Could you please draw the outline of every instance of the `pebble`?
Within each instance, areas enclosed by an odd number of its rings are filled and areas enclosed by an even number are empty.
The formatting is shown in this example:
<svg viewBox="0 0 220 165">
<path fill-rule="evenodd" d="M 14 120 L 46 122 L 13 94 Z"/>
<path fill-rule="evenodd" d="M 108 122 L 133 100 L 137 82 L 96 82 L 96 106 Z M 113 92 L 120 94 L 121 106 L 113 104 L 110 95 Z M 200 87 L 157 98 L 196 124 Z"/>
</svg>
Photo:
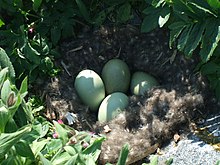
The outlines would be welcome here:
<svg viewBox="0 0 220 165">
<path fill-rule="evenodd" d="M 161 150 L 165 153 L 157 158 L 159 162 L 158 165 L 165 165 L 165 161 L 171 159 L 169 158 L 173 158 L 173 162 L 172 165 L 216 165 L 219 160 L 220 162 L 220 151 L 216 151 L 212 146 L 202 141 L 194 135 L 190 135 L 185 139 L 180 140 L 177 145 L 178 146 L 174 146 L 174 142 L 170 144 L 163 149 Z"/>
</svg>

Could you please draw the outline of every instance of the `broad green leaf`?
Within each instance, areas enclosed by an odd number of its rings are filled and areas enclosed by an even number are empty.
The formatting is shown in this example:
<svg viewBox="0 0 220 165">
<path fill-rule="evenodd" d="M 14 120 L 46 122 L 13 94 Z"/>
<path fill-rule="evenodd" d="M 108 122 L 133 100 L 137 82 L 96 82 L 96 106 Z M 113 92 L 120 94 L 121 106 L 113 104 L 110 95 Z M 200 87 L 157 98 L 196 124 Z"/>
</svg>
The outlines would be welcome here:
<svg viewBox="0 0 220 165">
<path fill-rule="evenodd" d="M 130 145 L 126 144 L 122 147 L 122 150 L 121 150 L 117 164 L 117 165 L 121 165 L 126 164 L 126 162 L 129 152 L 129 146 Z"/>
<path fill-rule="evenodd" d="M 61 147 L 62 149 L 62 143 L 61 139 L 52 139 L 47 143 L 46 148 L 48 152 L 57 152 Z M 69 146 L 69 147 L 73 148 L 70 146 Z M 69 151 L 68 153 L 70 154 Z M 67 147 L 66 145 L 65 147 Z"/>
<path fill-rule="evenodd" d="M 5 68 L 0 71 L 0 91 L 2 88 L 3 84 L 6 79 L 6 78 L 8 71 L 8 67 Z"/>
<path fill-rule="evenodd" d="M 33 142 L 30 147 L 31 147 L 32 151 L 35 156 L 37 156 L 45 146 L 49 140 L 47 139 L 43 139 L 45 140 L 41 140 L 37 141 L 38 140 L 33 141 Z"/>
<path fill-rule="evenodd" d="M 179 37 L 177 47 L 180 51 L 184 51 L 183 50 L 185 47 L 191 31 L 193 26 L 191 25 L 193 24 L 190 24 L 186 26 L 182 31 L 182 32 Z"/>
<path fill-rule="evenodd" d="M 7 109 L 3 106 L 1 107 L 0 108 L 0 133 L 4 133 L 5 132 L 5 128 L 8 121 L 10 117 L 9 112 L 8 114 L 8 109 Z"/>
<path fill-rule="evenodd" d="M 198 16 L 204 15 L 203 16 L 207 15 L 207 13 L 208 13 L 216 17 L 218 16 L 208 8 L 206 7 L 209 7 L 205 5 L 198 2 L 188 2 L 188 4 L 187 5 L 191 7 Z M 203 2 L 200 0 L 200 2 L 205 3 Z"/>
<path fill-rule="evenodd" d="M 33 124 L 33 130 L 36 131 L 36 135 L 39 137 L 37 139 L 43 138 L 48 132 L 49 130 L 49 125 L 47 121 L 42 123 L 37 122 Z"/>
<path fill-rule="evenodd" d="M 186 15 L 190 17 L 195 19 L 196 17 L 196 19 L 199 18 L 192 8 L 188 5 L 187 6 L 187 1 L 183 0 L 177 0 L 173 1 L 173 6 L 172 4 L 174 12 L 178 13 L 181 19 L 181 15 Z"/>
<path fill-rule="evenodd" d="M 207 75 L 220 73 L 220 65 L 217 64 L 213 61 L 211 61 L 206 63 L 201 67 L 200 71 L 201 71 L 203 75 Z"/>
<path fill-rule="evenodd" d="M 166 7 L 160 8 L 149 7 L 144 10 L 143 13 L 147 15 L 145 16 L 141 26 L 141 31 L 144 32 L 149 32 L 154 29 L 158 27 L 159 27 L 158 21 L 160 16 L 164 18 L 165 16 L 169 14 L 170 10 L 168 6 L 164 6 Z"/>
<path fill-rule="evenodd" d="M 86 21 L 91 22 L 90 20 L 90 16 L 89 11 L 86 7 L 86 6 L 82 0 L 76 0 L 76 3 L 78 7 L 80 12 Z"/>
<path fill-rule="evenodd" d="M 91 155 L 86 155 L 85 158 L 86 158 L 85 165 L 89 164 L 90 165 L 96 165 L 96 162 Z"/>
<path fill-rule="evenodd" d="M 152 3 L 151 3 L 154 7 L 158 8 L 157 7 L 163 6 L 166 2 L 166 0 L 152 0 Z"/>
<path fill-rule="evenodd" d="M 24 54 L 25 58 L 27 58 L 27 59 L 35 64 L 39 65 L 41 61 L 40 54 L 37 50 L 33 48 L 31 44 L 28 42 L 26 42 L 23 47 L 22 50 Z"/>
<path fill-rule="evenodd" d="M 149 32 L 158 27 L 158 21 L 159 15 L 157 14 L 159 10 L 160 9 L 156 9 L 153 7 L 149 7 L 147 8 L 142 12 L 146 14 L 148 14 L 144 17 L 141 27 L 141 32 Z"/>
<path fill-rule="evenodd" d="M 123 5 L 119 7 L 117 16 L 117 20 L 120 22 L 124 22 L 128 21 L 131 17 L 131 7 L 130 3 L 127 3 L 123 4 Z"/>
<path fill-rule="evenodd" d="M 27 133 L 30 132 L 31 128 L 30 126 L 27 126 L 18 131 L 11 133 L 4 133 L 0 134 L 0 158 L 3 158 L 5 154 L 9 151 L 11 147 L 19 141 L 22 137 L 23 136 Z"/>
<path fill-rule="evenodd" d="M 212 8 L 216 9 L 220 9 L 220 1 L 218 0 L 207 0 L 208 3 Z"/>
<path fill-rule="evenodd" d="M 98 149 L 101 149 L 101 146 L 102 142 L 106 139 L 104 137 L 100 137 L 100 138 L 95 139 L 95 141 L 91 144 L 84 150 L 83 149 L 83 154 L 89 154 L 94 152 Z"/>
<path fill-rule="evenodd" d="M 42 0 L 32 0 L 33 2 L 33 7 L 34 11 L 37 11 L 40 6 L 42 2 Z"/>
<path fill-rule="evenodd" d="M 71 156 L 71 158 L 64 164 L 67 165 L 73 165 L 77 164 L 77 162 L 78 154 L 73 155 L 75 156 Z"/>
<path fill-rule="evenodd" d="M 206 27 L 204 35 L 203 35 L 201 47 L 200 54 L 203 62 L 207 62 L 210 58 L 212 55 L 214 51 L 218 45 L 220 38 L 220 24 L 219 26 L 220 21 L 216 19 L 210 19 L 206 21 Z"/>
<path fill-rule="evenodd" d="M 1 165 L 19 165 L 24 164 L 18 159 L 21 158 L 15 155 L 11 155 L 5 159 L 1 162 Z"/>
<path fill-rule="evenodd" d="M 192 54 L 195 49 L 196 49 L 200 42 L 202 38 L 203 33 L 205 28 L 205 24 L 201 22 L 197 22 L 199 23 L 195 23 L 191 31 L 187 40 L 186 47 L 185 45 L 184 51 L 185 55 L 191 57 Z"/>
<path fill-rule="evenodd" d="M 34 117 L 32 112 L 32 108 L 28 103 L 27 104 L 23 98 L 22 99 L 22 103 L 21 103 L 23 110 L 25 113 L 27 120 L 32 123 L 34 121 Z"/>
<path fill-rule="evenodd" d="M 74 147 L 67 145 L 68 146 L 64 146 L 64 150 L 70 154 L 72 156 L 76 155 L 77 153 Z"/>
<path fill-rule="evenodd" d="M 106 13 L 103 9 L 103 11 L 99 12 L 95 18 L 94 16 L 94 22 L 93 20 L 94 24 L 99 25 L 100 25 L 105 21 L 106 17 Z"/>
<path fill-rule="evenodd" d="M 28 87 L 28 81 L 27 77 L 25 77 L 21 84 L 20 90 L 19 91 L 22 97 L 24 98 L 26 96 Z"/>
<path fill-rule="evenodd" d="M 0 28 L 4 25 L 6 24 L 2 21 L 2 20 L 1 18 L 0 21 Z"/>
<path fill-rule="evenodd" d="M 171 49 L 173 45 L 173 44 L 177 39 L 181 33 L 184 28 L 186 27 L 186 23 L 182 21 L 178 21 L 180 22 L 175 22 L 169 26 L 170 31 L 169 46 Z"/>
<path fill-rule="evenodd" d="M 69 159 L 71 159 L 71 156 L 66 152 L 62 152 L 64 153 L 61 153 L 54 158 L 53 159 L 52 163 L 53 165 L 57 165 L 66 164 L 64 163 L 68 162 Z"/>
<path fill-rule="evenodd" d="M 49 160 L 45 158 L 43 154 L 40 152 L 38 153 L 40 154 L 38 154 L 40 158 L 40 160 L 42 164 L 43 165 L 52 165 L 52 164 Z"/>
<path fill-rule="evenodd" d="M 11 88 L 10 81 L 7 79 L 3 84 L 1 91 L 1 98 L 4 104 L 7 105 L 7 101 L 10 93 L 11 92 Z"/>
<path fill-rule="evenodd" d="M 0 47 L 0 68 L 3 68 L 8 67 L 10 79 L 11 77 L 13 81 L 15 77 L 15 71 L 13 66 L 10 60 L 10 59 L 6 53 L 5 50 Z"/>
<path fill-rule="evenodd" d="M 50 33 L 51 31 L 51 37 L 52 43 L 56 46 L 61 37 L 61 30 L 58 26 L 54 26 L 53 28 L 52 26 Z"/>
<path fill-rule="evenodd" d="M 58 122 L 54 121 L 53 122 L 53 123 L 55 127 L 56 132 L 58 133 L 58 137 L 61 139 L 63 144 L 66 144 L 67 143 L 69 138 L 68 137 L 68 131 L 63 128 Z"/>
<path fill-rule="evenodd" d="M 7 123 L 5 127 L 5 133 L 10 133 L 14 132 L 18 130 L 18 127 L 15 122 L 13 118 L 10 118 Z"/>
<path fill-rule="evenodd" d="M 36 159 L 35 158 L 35 157 L 28 143 L 29 142 L 23 141 L 25 140 L 22 140 L 18 141 L 15 145 L 15 146 L 17 154 L 21 156 L 30 158 L 32 160 Z"/>
</svg>

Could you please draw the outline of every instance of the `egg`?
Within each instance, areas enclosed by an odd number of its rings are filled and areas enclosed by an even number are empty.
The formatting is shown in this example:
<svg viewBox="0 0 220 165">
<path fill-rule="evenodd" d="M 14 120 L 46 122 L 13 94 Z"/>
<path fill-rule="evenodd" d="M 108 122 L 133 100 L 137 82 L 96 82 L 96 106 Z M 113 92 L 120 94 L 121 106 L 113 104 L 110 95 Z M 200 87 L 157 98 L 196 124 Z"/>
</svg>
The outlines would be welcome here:
<svg viewBox="0 0 220 165">
<path fill-rule="evenodd" d="M 98 109 L 100 104 L 105 97 L 105 89 L 104 84 L 101 78 L 97 73 L 92 70 L 87 69 L 82 71 L 76 76 L 74 86 L 77 93 L 80 98 L 85 105 L 89 106 L 89 108 L 93 111 L 97 112 Z"/>
<path fill-rule="evenodd" d="M 128 65 L 123 61 L 119 59 L 111 59 L 113 60 L 109 60 L 104 66 L 102 72 L 102 78 L 105 85 L 107 95 L 108 94 L 110 94 L 114 92 L 122 92 L 126 93 L 129 88 L 130 80 L 130 73 Z"/>
<path fill-rule="evenodd" d="M 98 118 L 99 122 L 106 122 L 112 120 L 114 118 L 123 111 L 124 111 L 126 107 L 127 107 L 129 103 L 129 99 L 128 96 L 123 93 L 119 92 L 115 92 L 107 96 L 102 102 L 99 108 L 98 114 Z"/>
<path fill-rule="evenodd" d="M 136 72 L 132 75 L 130 87 L 131 93 L 135 95 L 143 95 L 148 91 L 154 87 L 158 85 L 159 85 L 158 81 L 152 76 L 144 72 L 139 72 L 141 71 L 137 72 Z"/>
</svg>

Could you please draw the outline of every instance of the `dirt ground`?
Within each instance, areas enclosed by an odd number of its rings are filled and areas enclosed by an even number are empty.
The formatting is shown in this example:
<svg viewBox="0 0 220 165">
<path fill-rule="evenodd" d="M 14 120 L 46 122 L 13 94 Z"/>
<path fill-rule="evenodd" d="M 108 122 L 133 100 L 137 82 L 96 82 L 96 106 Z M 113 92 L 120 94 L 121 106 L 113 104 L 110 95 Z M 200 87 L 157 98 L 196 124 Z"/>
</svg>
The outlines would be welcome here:
<svg viewBox="0 0 220 165">
<path fill-rule="evenodd" d="M 41 89 L 44 93 L 46 97 L 47 109 L 47 117 L 50 119 L 66 119 L 67 112 L 72 113 L 73 123 L 70 124 L 77 130 L 84 130 L 104 134 L 108 139 L 103 143 L 99 163 L 103 164 L 107 162 L 115 163 L 121 148 L 125 143 L 129 143 L 131 149 L 128 161 L 129 165 L 143 159 L 150 154 L 155 152 L 157 148 L 163 146 L 163 144 L 173 138 L 174 133 L 180 135 L 184 132 L 190 131 L 192 123 L 205 119 L 207 115 L 216 111 L 219 107 L 216 100 L 208 86 L 206 79 L 201 76 L 199 72 L 194 72 L 198 60 L 196 55 L 191 59 L 187 59 L 180 53 L 173 49 L 169 49 L 168 32 L 162 28 L 146 34 L 140 33 L 136 27 L 131 25 L 120 27 L 103 27 L 91 31 L 86 30 L 76 38 L 63 42 L 61 47 L 62 57 L 56 61 L 61 70 L 61 74 L 44 85 Z M 121 59 L 127 63 L 132 73 L 136 71 L 144 71 L 156 77 L 160 84 L 160 86 L 153 89 L 144 97 L 131 96 L 129 92 L 127 94 L 130 98 L 130 104 L 126 112 L 108 123 L 101 124 L 97 122 L 97 114 L 92 113 L 79 99 L 73 86 L 76 75 L 83 69 L 91 69 L 100 74 L 105 63 L 112 58 L 117 58 Z M 107 133 L 103 126 L 108 125 L 111 131 Z"/>
</svg>

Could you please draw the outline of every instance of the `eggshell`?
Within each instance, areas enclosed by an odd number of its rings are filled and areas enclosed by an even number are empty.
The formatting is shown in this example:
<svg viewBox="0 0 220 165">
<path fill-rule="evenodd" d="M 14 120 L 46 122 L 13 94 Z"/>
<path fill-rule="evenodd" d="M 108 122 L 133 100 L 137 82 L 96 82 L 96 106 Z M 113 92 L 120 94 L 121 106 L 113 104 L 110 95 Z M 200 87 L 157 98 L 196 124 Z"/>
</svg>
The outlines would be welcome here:
<svg viewBox="0 0 220 165">
<path fill-rule="evenodd" d="M 144 72 L 136 72 L 132 75 L 130 87 L 131 91 L 132 94 L 139 95 L 143 95 L 148 91 L 154 87 L 158 85 L 159 85 L 158 81 L 152 76 Z"/>
<path fill-rule="evenodd" d="M 119 92 L 115 92 L 107 96 L 102 102 L 99 108 L 98 114 L 98 118 L 99 122 L 106 122 L 112 120 L 114 118 L 123 111 L 127 107 L 129 103 L 129 99 L 128 96 L 123 93 Z"/>
<path fill-rule="evenodd" d="M 77 93 L 84 104 L 89 106 L 89 108 L 93 111 L 97 111 L 99 106 L 101 102 L 105 97 L 105 91 L 104 84 L 102 80 L 98 74 L 92 70 L 87 69 L 80 72 L 75 79 L 74 86 L 76 90 Z"/>
<path fill-rule="evenodd" d="M 105 85 L 107 95 L 108 94 L 110 94 L 114 92 L 122 92 L 126 93 L 129 88 L 130 80 L 130 72 L 127 64 L 123 61 L 119 59 L 112 59 L 105 64 L 102 71 L 102 78 Z"/>
</svg>

